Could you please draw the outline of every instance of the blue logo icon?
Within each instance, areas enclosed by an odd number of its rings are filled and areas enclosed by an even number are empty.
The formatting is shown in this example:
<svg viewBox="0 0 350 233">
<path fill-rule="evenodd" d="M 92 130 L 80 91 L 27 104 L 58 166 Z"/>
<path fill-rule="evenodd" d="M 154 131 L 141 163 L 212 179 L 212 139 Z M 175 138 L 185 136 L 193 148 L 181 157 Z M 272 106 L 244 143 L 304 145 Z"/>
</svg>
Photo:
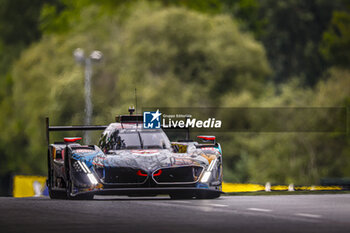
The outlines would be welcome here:
<svg viewBox="0 0 350 233">
<path fill-rule="evenodd" d="M 143 115 L 143 121 L 144 119 L 143 127 L 147 129 L 159 129 L 161 126 L 161 121 L 160 119 L 161 113 L 159 113 L 159 109 L 155 112 L 144 112 Z"/>
</svg>

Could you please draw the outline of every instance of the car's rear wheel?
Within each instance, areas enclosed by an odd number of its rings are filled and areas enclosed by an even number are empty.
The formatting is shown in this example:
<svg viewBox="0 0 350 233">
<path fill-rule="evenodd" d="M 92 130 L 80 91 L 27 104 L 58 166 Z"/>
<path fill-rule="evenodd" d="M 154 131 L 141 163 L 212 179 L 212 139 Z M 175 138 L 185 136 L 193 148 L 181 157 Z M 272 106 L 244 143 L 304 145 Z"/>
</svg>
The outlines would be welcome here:
<svg viewBox="0 0 350 233">
<path fill-rule="evenodd" d="M 50 199 L 66 199 L 66 192 L 64 191 L 52 190 L 53 182 L 54 179 L 53 172 L 51 164 L 51 159 L 50 152 L 48 149 L 48 155 L 47 159 L 48 165 L 48 174 L 47 185 Z"/>
</svg>

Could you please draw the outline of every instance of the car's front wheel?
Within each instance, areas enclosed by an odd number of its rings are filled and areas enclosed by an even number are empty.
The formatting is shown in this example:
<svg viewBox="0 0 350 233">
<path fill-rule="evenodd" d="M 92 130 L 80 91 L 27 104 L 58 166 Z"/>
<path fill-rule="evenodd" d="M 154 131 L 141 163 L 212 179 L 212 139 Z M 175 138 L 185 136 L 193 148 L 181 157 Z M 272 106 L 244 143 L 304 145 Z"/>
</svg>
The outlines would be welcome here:
<svg viewBox="0 0 350 233">
<path fill-rule="evenodd" d="M 66 198 L 70 200 L 91 200 L 94 198 L 94 194 L 88 193 L 84 194 L 72 195 L 73 187 L 74 184 L 72 182 L 70 172 L 70 166 L 68 158 L 65 162 L 66 162 L 66 167 L 65 165 L 66 173 Z"/>
<path fill-rule="evenodd" d="M 94 195 L 90 193 L 74 195 L 73 197 L 72 193 L 72 189 L 73 185 L 70 179 L 67 180 L 66 191 L 66 195 L 67 199 L 72 200 L 92 200 L 94 197 Z"/>
<path fill-rule="evenodd" d="M 67 198 L 66 193 L 67 192 L 62 191 L 52 190 L 50 187 L 49 189 L 49 197 L 52 199 L 65 199 Z"/>
</svg>

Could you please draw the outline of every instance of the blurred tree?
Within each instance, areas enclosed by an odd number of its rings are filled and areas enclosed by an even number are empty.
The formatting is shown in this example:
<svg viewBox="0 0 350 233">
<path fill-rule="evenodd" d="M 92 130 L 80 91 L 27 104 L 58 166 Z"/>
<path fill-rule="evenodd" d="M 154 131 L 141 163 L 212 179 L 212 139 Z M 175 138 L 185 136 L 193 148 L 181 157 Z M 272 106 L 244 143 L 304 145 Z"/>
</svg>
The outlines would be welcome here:
<svg viewBox="0 0 350 233">
<path fill-rule="evenodd" d="M 216 14 L 221 13 L 222 7 L 222 1 L 220 0 L 149 0 L 152 1 L 157 1 L 163 3 L 163 5 L 168 6 L 180 6 L 185 7 L 192 10 L 198 11 L 204 13 L 212 13 Z"/>
<path fill-rule="evenodd" d="M 41 37 L 41 32 L 39 28 L 39 20 L 43 3 L 48 3 L 53 5 L 58 4 L 58 0 L 50 0 L 46 1 L 42 0 L 34 0 L 30 1 L 22 0 L 2 0 L 0 3 L 0 72 L 3 74 L 7 72 L 12 62 L 19 54 L 23 48 L 24 48 Z"/>
<path fill-rule="evenodd" d="M 350 138 L 348 134 L 339 132 L 329 133 L 302 133 L 298 132 L 278 133 L 268 133 L 236 133 L 228 135 L 222 135 L 221 141 L 224 150 L 225 166 L 230 170 L 228 178 L 239 182 L 251 182 L 264 183 L 268 181 L 275 183 L 317 184 L 322 177 L 335 177 L 339 178 L 350 176 L 350 159 L 349 155 Z M 276 95 L 275 87 L 271 86 L 266 90 L 265 95 L 258 99 L 245 92 L 238 95 L 231 93 L 225 99 L 224 106 L 237 107 L 298 107 L 313 106 L 317 107 L 324 106 L 339 106 L 350 107 L 350 72 L 346 70 L 332 69 L 327 74 L 327 80 L 319 82 L 314 89 L 305 89 L 295 80 L 282 85 L 279 89 L 280 94 Z M 280 115 L 271 118 L 275 121 L 281 121 L 285 123 L 307 128 L 309 123 L 315 124 L 315 127 L 323 127 L 324 121 L 320 121 L 323 116 L 301 116 L 301 118 L 292 118 L 287 115 Z M 224 118 L 226 124 L 230 122 L 231 118 Z M 258 116 L 258 121 L 263 116 Z"/>
<path fill-rule="evenodd" d="M 261 18 L 266 20 L 262 34 L 259 38 L 265 46 L 268 52 L 268 57 L 275 72 L 274 76 L 274 80 L 278 82 L 282 82 L 293 76 L 303 77 L 306 84 L 314 85 L 321 76 L 322 72 L 326 70 L 327 64 L 322 58 L 319 52 L 319 45 L 322 39 L 322 34 L 327 28 L 331 19 L 333 10 L 338 9 L 341 5 L 341 0 L 330 1 L 326 0 L 313 0 L 309 1 L 297 0 L 277 1 L 267 0 L 261 2 L 261 6 L 260 10 Z"/>
<path fill-rule="evenodd" d="M 333 12 L 333 15 L 330 27 L 323 35 L 323 38 L 321 51 L 325 58 L 333 65 L 348 68 L 350 67 L 350 4 L 349 2 L 346 9 L 342 11 L 337 11 Z"/>
<path fill-rule="evenodd" d="M 222 4 L 222 11 L 231 15 L 240 22 L 241 29 L 252 32 L 257 38 L 261 38 L 263 31 L 263 27 L 266 26 L 266 18 L 262 17 L 260 13 L 262 6 L 261 1 L 257 0 L 221 0 Z"/>
<path fill-rule="evenodd" d="M 0 27 L 1 35 L 0 33 L 1 41 L 5 44 L 22 44 L 27 45 L 36 40 L 40 37 L 40 32 L 38 28 L 38 20 L 40 15 L 40 11 L 44 1 L 40 0 L 34 0 L 29 2 L 24 0 L 2 0 L 0 3 Z"/>
<path fill-rule="evenodd" d="M 81 21 L 85 21 L 96 20 L 100 17 L 107 14 L 113 14 L 118 8 L 122 7 L 126 7 L 134 1 L 122 0 L 102 0 L 98 1 L 90 0 L 81 0 L 77 1 L 65 0 L 56 0 L 58 1 L 55 5 L 50 2 L 46 2 L 43 7 L 40 17 L 40 27 L 41 31 L 47 34 L 62 34 L 67 33 L 77 24 L 81 23 Z M 96 6 L 102 8 L 99 15 L 94 15 L 95 18 L 93 19 L 88 18 L 88 16 L 83 14 L 83 11 L 90 6 Z"/>
<path fill-rule="evenodd" d="M 93 84 L 94 119 L 96 124 L 110 122 L 116 113 L 124 113 L 129 105 L 134 104 L 133 90 L 137 86 L 139 97 L 139 106 L 205 106 L 219 104 L 220 95 L 234 91 L 249 90 L 253 92 L 261 92 L 258 87 L 270 71 L 263 47 L 249 35 L 241 32 L 233 20 L 226 16 L 217 16 L 213 17 L 181 8 L 171 7 L 165 8 L 156 3 L 152 4 L 141 2 L 126 10 L 129 12 L 127 18 L 123 13 L 124 9 L 119 9 L 113 14 L 102 15 L 103 7 L 92 5 L 81 12 L 81 17 L 93 18 L 94 20 L 77 21 L 66 33 L 45 35 L 41 41 L 24 52 L 14 67 L 12 74 L 14 78 L 14 90 L 13 101 L 15 114 L 18 124 L 22 127 L 20 142 L 25 141 L 23 146 L 26 156 L 8 154 L 7 161 L 20 156 L 23 165 L 18 171 L 45 172 L 46 163 L 41 159 L 45 154 L 44 129 L 43 120 L 47 113 L 55 124 L 78 124 L 82 122 L 84 110 L 82 69 L 73 61 L 72 52 L 77 47 L 84 48 L 87 54 L 97 48 L 106 55 L 103 64 L 96 66 Z"/>
<path fill-rule="evenodd" d="M 324 60 L 320 53 L 320 44 L 323 34 L 328 27 L 332 17 L 332 12 L 336 10 L 343 9 L 345 5 L 345 1 L 341 0 L 327 1 L 329 0 L 309 0 L 311 1 L 295 0 L 276 1 L 272 0 L 222 0 L 224 12 L 228 12 L 241 21 L 241 27 L 246 30 L 253 32 L 256 38 L 263 43 L 267 51 L 268 57 L 273 70 L 273 80 L 277 83 L 285 82 L 294 77 L 302 79 L 306 85 L 314 86 L 322 76 L 322 74 L 331 64 Z"/>
<path fill-rule="evenodd" d="M 33 42 L 40 39 L 41 35 L 39 28 L 39 19 L 41 8 L 45 1 L 41 0 L 26 1 L 24 0 L 1 0 L 0 3 L 0 110 L 0 127 L 3 131 L 0 135 L 0 155 L 4 161 L 0 165 L 0 177 L 10 171 L 20 170 L 21 165 L 21 159 L 17 154 L 25 154 L 23 148 L 17 146 L 20 144 L 27 145 L 26 140 L 22 135 L 22 127 L 17 118 L 13 106 L 12 90 L 13 84 L 12 74 L 10 72 L 12 64 L 18 57 L 23 50 Z M 55 0 L 46 1 L 55 4 Z"/>
<path fill-rule="evenodd" d="M 306 85 L 314 85 L 322 76 L 322 72 L 326 70 L 329 66 L 328 62 L 324 60 L 320 53 L 320 43 L 324 32 L 327 28 L 331 20 L 332 12 L 343 7 L 345 3 L 341 0 L 330 1 L 324 0 L 313 0 L 309 1 L 297 0 L 288 0 L 280 2 L 276 2 L 272 0 L 207 0 L 199 1 L 176 0 L 172 1 L 166 0 L 148 0 L 151 2 L 155 2 L 167 7 L 178 6 L 201 12 L 212 14 L 228 13 L 238 20 L 241 29 L 252 32 L 258 40 L 262 41 L 267 51 L 269 60 L 274 71 L 273 75 L 273 80 L 278 83 L 286 81 L 293 77 L 298 77 L 303 80 Z M 64 32 L 70 29 L 72 25 L 80 20 L 87 19 L 81 13 L 86 6 L 93 5 L 97 5 L 104 8 L 103 13 L 110 12 L 119 8 L 127 8 L 132 5 L 129 1 L 121 0 L 117 1 L 105 0 L 97 2 L 90 0 L 73 1 L 61 0 L 61 2 L 65 7 L 64 11 L 59 10 L 60 6 L 46 5 L 42 13 L 42 29 L 47 32 Z M 124 13 L 125 18 L 130 13 Z"/>
<path fill-rule="evenodd" d="M 220 16 L 212 17 L 185 10 L 170 8 L 166 11 L 154 12 L 142 12 L 136 11 L 125 24 L 128 29 L 123 33 L 126 42 L 123 48 L 125 72 L 139 72 L 134 77 L 138 79 L 132 82 L 128 79 L 129 85 L 141 83 L 151 88 L 154 83 L 152 79 L 160 77 L 165 80 L 167 76 L 177 77 L 182 82 L 187 84 L 181 88 L 186 89 L 192 85 L 201 93 L 206 93 L 210 98 L 199 101 L 202 97 L 197 96 L 195 102 L 202 102 L 208 105 L 212 103 L 218 104 L 218 97 L 229 91 L 239 91 L 243 89 L 249 89 L 255 92 L 260 92 L 258 86 L 270 72 L 269 67 L 265 59 L 264 49 L 248 35 L 240 32 L 236 24 L 228 17 Z M 157 25 L 153 22 L 162 22 Z M 144 18 L 140 22 L 139 18 Z"/>
<path fill-rule="evenodd" d="M 349 106 L 349 71 L 337 69 L 324 72 L 330 64 L 348 68 L 348 12 L 342 8 L 344 1 L 313 0 L 309 1 L 291 0 L 277 2 L 270 0 L 206 0 L 202 1 L 166 0 L 133 1 L 121 0 L 86 0 L 74 1 L 64 0 L 40 1 L 1 0 L 0 6 L 0 127 L 3 131 L 0 135 L 0 175 L 9 171 L 46 174 L 43 118 L 48 115 L 55 124 L 81 124 L 84 115 L 83 84 L 83 70 L 73 61 L 72 52 L 77 47 L 83 47 L 87 54 L 97 48 L 105 54 L 104 62 L 94 68 L 93 86 L 94 120 L 96 124 L 110 122 L 115 114 L 125 112 L 128 106 L 134 104 L 133 88 L 138 87 L 139 106 L 225 106 L 229 107 L 318 106 Z M 224 151 L 225 179 L 229 181 L 275 182 L 284 183 L 294 182 L 301 184 L 317 182 L 320 177 L 329 176 L 337 177 L 350 176 L 349 137 L 338 134 L 237 134 L 221 136 Z M 274 80 L 282 85 L 262 84 L 271 73 L 263 46 L 252 38 L 251 34 L 265 45 L 274 73 Z M 304 124 L 307 119 L 299 119 L 295 124 Z M 312 88 L 302 87 L 305 83 L 316 86 Z M 221 12 L 230 13 L 232 17 L 220 15 Z M 260 124 L 264 117 L 254 117 Z M 291 119 L 285 117 L 280 120 L 287 122 Z M 323 34 L 322 49 L 319 49 Z M 60 134 L 54 138 L 62 139 Z M 12 70 L 12 61 L 16 61 Z M 320 50 L 326 61 L 321 57 Z"/>
</svg>

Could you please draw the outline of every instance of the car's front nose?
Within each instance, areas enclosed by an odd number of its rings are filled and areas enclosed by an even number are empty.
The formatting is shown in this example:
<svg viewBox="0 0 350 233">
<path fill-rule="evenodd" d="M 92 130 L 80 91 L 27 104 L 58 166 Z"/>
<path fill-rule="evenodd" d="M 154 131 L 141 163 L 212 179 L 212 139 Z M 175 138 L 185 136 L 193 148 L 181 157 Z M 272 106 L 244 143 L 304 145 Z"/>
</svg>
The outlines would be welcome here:
<svg viewBox="0 0 350 233">
<path fill-rule="evenodd" d="M 195 194 L 199 192 L 220 192 L 220 190 L 214 190 L 209 188 L 208 185 L 203 185 L 200 180 L 204 172 L 204 167 L 198 166 L 163 167 L 146 171 L 138 168 L 122 167 L 109 167 L 93 166 L 89 168 L 84 161 L 78 161 L 73 164 L 74 171 L 72 173 L 75 187 L 73 195 L 76 195 L 91 192 L 97 194 L 130 195 L 149 195 L 166 194 L 187 193 L 191 193 Z"/>
</svg>

